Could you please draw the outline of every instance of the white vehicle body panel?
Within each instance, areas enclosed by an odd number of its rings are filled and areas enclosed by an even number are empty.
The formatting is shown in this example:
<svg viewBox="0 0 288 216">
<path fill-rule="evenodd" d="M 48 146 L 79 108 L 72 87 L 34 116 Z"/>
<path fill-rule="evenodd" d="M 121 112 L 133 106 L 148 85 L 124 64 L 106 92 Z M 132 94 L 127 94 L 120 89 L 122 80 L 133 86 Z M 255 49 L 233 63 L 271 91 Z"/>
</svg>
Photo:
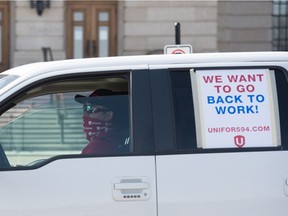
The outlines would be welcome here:
<svg viewBox="0 0 288 216">
<path fill-rule="evenodd" d="M 0 212 L 2 216 L 24 216 L 28 215 L 59 216 L 70 215 L 68 216 L 84 215 L 90 216 L 101 215 L 112 216 L 116 214 L 121 215 L 149 215 L 156 216 L 156 196 L 155 173 L 155 157 L 143 156 L 141 157 L 89 158 L 83 159 L 69 159 L 57 160 L 39 169 L 14 172 L 0 172 L 0 188 L 1 192 L 0 203 Z M 149 199 L 144 201 L 134 200 L 129 200 L 115 201 L 113 197 L 114 186 L 113 179 L 128 179 L 149 178 L 149 188 L 151 192 Z M 133 182 L 131 186 L 133 189 Z"/>
<path fill-rule="evenodd" d="M 285 192 L 287 177 L 287 168 L 282 165 L 288 163 L 288 156 L 287 152 L 270 152 L 244 153 L 240 153 L 196 154 L 165 156 L 157 156 L 157 163 L 158 206 L 159 215 L 197 215 L 202 216 L 215 215 L 216 212 L 222 215 L 230 215 L 237 216 L 244 215 L 248 216 L 259 215 L 265 216 L 274 215 L 279 215 L 283 216 L 288 214 L 288 197 Z"/>
</svg>

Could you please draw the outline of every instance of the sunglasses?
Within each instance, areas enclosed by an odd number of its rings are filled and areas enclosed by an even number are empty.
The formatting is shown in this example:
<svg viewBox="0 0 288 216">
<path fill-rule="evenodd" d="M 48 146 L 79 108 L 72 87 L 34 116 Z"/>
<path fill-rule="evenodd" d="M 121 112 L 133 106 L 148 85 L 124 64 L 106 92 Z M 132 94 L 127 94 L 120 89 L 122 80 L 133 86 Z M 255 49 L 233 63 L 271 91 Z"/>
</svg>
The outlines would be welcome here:
<svg viewBox="0 0 288 216">
<path fill-rule="evenodd" d="M 83 107 L 83 111 L 87 113 L 93 113 L 106 112 L 110 110 L 103 108 L 101 108 L 91 105 L 88 105 L 84 104 Z"/>
</svg>

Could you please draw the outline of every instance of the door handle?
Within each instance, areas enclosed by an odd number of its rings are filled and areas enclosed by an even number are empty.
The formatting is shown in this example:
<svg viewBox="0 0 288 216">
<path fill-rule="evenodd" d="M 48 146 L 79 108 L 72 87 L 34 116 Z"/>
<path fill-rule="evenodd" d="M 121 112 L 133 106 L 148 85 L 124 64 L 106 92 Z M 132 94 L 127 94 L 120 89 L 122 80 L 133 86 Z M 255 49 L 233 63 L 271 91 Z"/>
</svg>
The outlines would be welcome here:
<svg viewBox="0 0 288 216">
<path fill-rule="evenodd" d="M 149 188 L 149 184 L 147 183 L 118 183 L 114 184 L 115 191 L 116 190 L 140 190 L 147 189 Z"/>
<path fill-rule="evenodd" d="M 287 173 L 284 177 L 284 190 L 287 197 L 288 197 L 288 175 Z"/>
<path fill-rule="evenodd" d="M 116 201 L 131 201 L 140 200 L 144 201 L 145 200 L 149 200 L 151 196 L 151 188 L 150 181 L 148 177 L 118 177 L 114 179 L 112 184 L 113 198 Z"/>
</svg>

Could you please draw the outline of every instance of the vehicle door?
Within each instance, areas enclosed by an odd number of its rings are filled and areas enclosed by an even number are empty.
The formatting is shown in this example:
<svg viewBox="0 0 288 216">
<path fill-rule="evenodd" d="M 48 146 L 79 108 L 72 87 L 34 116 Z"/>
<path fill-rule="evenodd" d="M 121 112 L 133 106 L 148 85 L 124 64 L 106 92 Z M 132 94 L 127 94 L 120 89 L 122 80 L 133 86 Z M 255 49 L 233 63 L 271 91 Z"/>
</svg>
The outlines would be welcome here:
<svg viewBox="0 0 288 216">
<path fill-rule="evenodd" d="M 264 64 L 249 63 L 249 66 L 242 65 L 241 67 L 229 66 L 213 67 L 189 66 L 159 70 L 155 69 L 151 75 L 151 81 L 155 127 L 156 157 L 158 204 L 158 216 L 165 216 L 179 215 L 184 216 L 208 216 L 213 215 L 238 216 L 273 215 L 284 216 L 288 214 L 288 144 L 287 135 L 288 127 L 287 120 L 288 100 L 287 95 L 288 89 L 286 68 Z"/>
<path fill-rule="evenodd" d="M 68 74 L 67 70 L 55 72 L 53 76 L 32 83 L 28 80 L 24 81 L 25 87 L 12 95 L 1 105 L 0 138 L 1 149 L 0 172 L 0 216 L 7 216 L 52 216 L 81 216 L 145 215 L 156 216 L 155 156 L 153 156 L 152 121 L 150 95 L 150 90 L 142 91 L 142 89 L 149 89 L 148 74 L 147 70 L 132 70 L 87 72 L 75 68 L 73 74 Z M 120 93 L 113 96 L 114 109 L 113 113 L 115 121 L 113 121 L 113 129 L 117 135 L 117 148 L 111 152 L 87 154 L 81 154 L 83 149 L 88 143 L 82 127 L 83 104 L 77 103 L 74 99 L 75 95 L 88 96 L 97 89 L 105 89 Z"/>
</svg>

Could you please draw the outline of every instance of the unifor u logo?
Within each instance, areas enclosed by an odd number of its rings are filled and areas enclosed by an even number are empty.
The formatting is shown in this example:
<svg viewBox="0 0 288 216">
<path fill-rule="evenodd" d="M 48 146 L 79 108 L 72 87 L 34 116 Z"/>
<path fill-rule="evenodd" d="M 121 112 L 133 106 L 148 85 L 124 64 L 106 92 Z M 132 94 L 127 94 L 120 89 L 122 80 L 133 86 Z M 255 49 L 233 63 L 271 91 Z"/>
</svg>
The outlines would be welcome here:
<svg viewBox="0 0 288 216">
<path fill-rule="evenodd" d="M 241 135 L 238 135 L 234 137 L 234 144 L 239 148 L 243 147 L 245 144 L 245 137 Z"/>
</svg>

